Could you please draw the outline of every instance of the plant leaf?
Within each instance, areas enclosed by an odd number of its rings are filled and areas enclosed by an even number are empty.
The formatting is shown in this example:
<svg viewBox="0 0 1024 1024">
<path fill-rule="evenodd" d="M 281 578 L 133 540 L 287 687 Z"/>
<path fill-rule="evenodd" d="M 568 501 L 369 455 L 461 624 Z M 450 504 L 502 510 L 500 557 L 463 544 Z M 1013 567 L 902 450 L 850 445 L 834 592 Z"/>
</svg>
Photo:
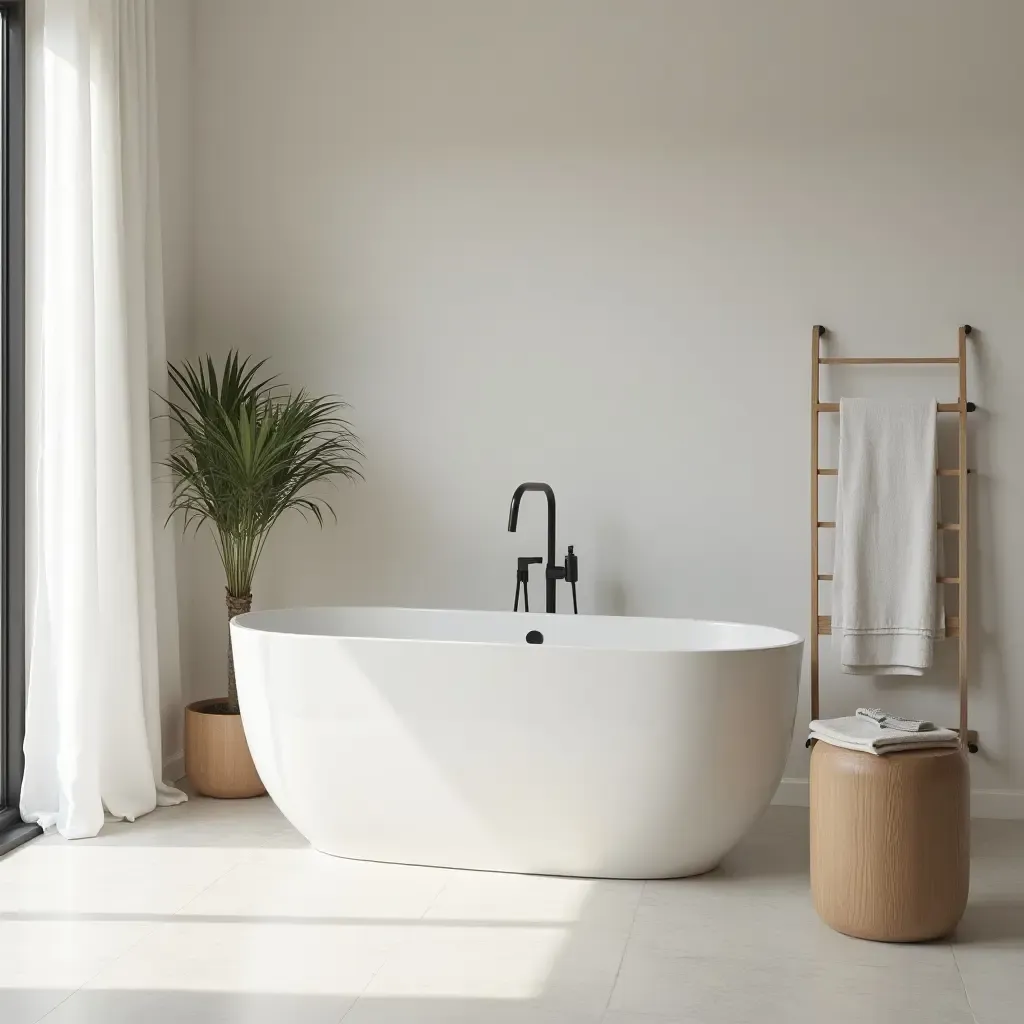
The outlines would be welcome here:
<svg viewBox="0 0 1024 1024">
<path fill-rule="evenodd" d="M 333 478 L 362 479 L 362 450 L 349 422 L 339 414 L 347 407 L 336 396 L 310 397 L 305 390 L 290 393 L 275 378 L 262 376 L 265 359 L 252 363 L 231 349 L 218 376 L 212 357 L 168 366 L 169 380 L 178 398 L 164 401 L 173 432 L 172 450 L 163 463 L 173 477 L 171 513 L 181 512 L 184 530 L 198 529 L 207 521 L 212 527 L 231 594 L 251 593 L 253 576 L 271 527 L 291 508 L 322 525 L 325 510 L 334 516 L 333 506 L 309 490 Z"/>
</svg>

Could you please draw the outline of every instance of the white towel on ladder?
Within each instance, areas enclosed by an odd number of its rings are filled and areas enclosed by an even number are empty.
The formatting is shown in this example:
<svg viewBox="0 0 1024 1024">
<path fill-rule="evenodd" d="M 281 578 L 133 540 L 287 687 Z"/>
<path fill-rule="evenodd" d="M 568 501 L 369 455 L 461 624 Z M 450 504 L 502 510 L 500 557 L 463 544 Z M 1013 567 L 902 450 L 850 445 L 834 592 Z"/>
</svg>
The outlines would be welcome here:
<svg viewBox="0 0 1024 1024">
<path fill-rule="evenodd" d="M 887 402 L 865 399 L 843 399 L 840 404 L 840 437 L 832 605 L 832 634 L 839 638 L 841 668 L 846 673 L 866 675 L 920 675 L 932 664 L 933 642 L 945 632 L 941 587 L 935 582 L 938 568 L 936 453 L 936 401 Z"/>
</svg>

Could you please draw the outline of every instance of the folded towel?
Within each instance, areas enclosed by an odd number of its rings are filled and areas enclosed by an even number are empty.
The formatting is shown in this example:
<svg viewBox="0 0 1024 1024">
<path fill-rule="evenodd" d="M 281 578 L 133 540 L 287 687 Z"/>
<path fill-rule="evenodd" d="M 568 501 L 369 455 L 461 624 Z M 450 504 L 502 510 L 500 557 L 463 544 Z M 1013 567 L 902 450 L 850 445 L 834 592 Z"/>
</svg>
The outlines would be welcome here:
<svg viewBox="0 0 1024 1024">
<path fill-rule="evenodd" d="M 959 744 L 958 734 L 950 729 L 940 728 L 927 732 L 904 732 L 893 729 L 883 729 L 872 721 L 860 716 L 850 716 L 826 720 L 815 720 L 810 723 L 810 738 L 848 749 L 880 755 L 909 750 L 937 748 L 956 748 Z"/>
<path fill-rule="evenodd" d="M 913 720 L 887 714 L 882 709 L 874 708 L 858 708 L 856 713 L 858 717 L 865 718 L 874 722 L 882 728 L 898 730 L 908 732 L 925 732 L 932 731 L 936 728 L 933 722 L 925 720 Z"/>
<path fill-rule="evenodd" d="M 907 674 L 920 676 L 932 663 L 933 641 L 945 633 L 940 585 L 936 584 L 937 566 L 936 405 L 935 400 L 893 403 L 863 399 L 843 399 L 840 404 L 840 441 L 832 600 L 832 634 L 840 638 L 840 664 L 845 673 L 871 675 Z"/>
</svg>

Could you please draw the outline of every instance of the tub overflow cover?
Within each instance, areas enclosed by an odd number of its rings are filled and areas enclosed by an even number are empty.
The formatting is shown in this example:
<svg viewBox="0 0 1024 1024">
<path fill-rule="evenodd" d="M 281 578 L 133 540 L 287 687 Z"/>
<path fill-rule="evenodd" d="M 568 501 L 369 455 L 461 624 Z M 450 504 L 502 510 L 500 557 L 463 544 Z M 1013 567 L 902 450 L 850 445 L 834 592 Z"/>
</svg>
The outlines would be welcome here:
<svg viewBox="0 0 1024 1024">
<path fill-rule="evenodd" d="M 543 634 L 539 631 L 535 630 L 531 630 L 526 635 L 526 642 L 529 644 L 542 644 L 544 640 Z"/>
</svg>

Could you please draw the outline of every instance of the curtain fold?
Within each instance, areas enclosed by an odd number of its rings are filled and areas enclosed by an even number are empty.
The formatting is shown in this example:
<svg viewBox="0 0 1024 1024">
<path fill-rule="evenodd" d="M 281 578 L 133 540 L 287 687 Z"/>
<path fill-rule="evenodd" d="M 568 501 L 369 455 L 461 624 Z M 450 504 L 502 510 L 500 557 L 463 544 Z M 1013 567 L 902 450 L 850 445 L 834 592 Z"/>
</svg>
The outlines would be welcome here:
<svg viewBox="0 0 1024 1024">
<path fill-rule="evenodd" d="M 153 0 L 28 0 L 28 332 L 28 691 L 22 816 L 74 838 L 95 836 L 108 815 L 129 820 L 186 797 L 162 782 L 161 707 L 181 706 L 175 602 L 158 601 L 158 592 L 174 594 L 173 540 L 163 528 L 168 488 L 153 465 L 166 445 L 153 421 L 152 394 L 166 394 L 167 383 L 162 284 Z"/>
</svg>

